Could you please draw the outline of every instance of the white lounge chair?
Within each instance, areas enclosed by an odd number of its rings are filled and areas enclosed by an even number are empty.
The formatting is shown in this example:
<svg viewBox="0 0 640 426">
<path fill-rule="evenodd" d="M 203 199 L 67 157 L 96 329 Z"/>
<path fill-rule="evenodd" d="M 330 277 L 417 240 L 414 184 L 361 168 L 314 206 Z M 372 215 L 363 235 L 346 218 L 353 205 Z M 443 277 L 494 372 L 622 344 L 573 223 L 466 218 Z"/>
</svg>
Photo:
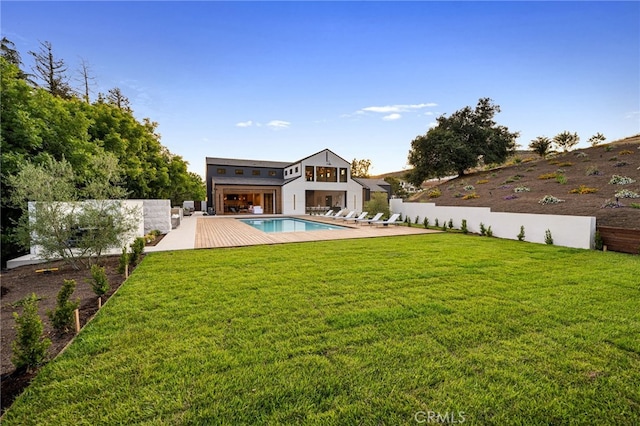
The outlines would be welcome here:
<svg viewBox="0 0 640 426">
<path fill-rule="evenodd" d="M 330 209 L 331 210 L 329 210 L 323 215 L 321 216 L 326 217 L 332 217 L 334 213 L 334 211 Z"/>
<path fill-rule="evenodd" d="M 368 212 L 362 212 L 358 217 L 354 217 L 348 218 L 345 219 L 345 222 L 352 221 L 356 222 L 363 219 L 367 217 Z"/>
<path fill-rule="evenodd" d="M 330 216 L 334 219 L 336 219 L 341 217 L 349 210 L 345 209 L 343 209 L 339 211 L 333 216 Z"/>
<path fill-rule="evenodd" d="M 357 219 L 356 218 L 355 223 L 364 223 L 371 224 L 371 223 L 379 220 L 383 215 L 383 213 L 377 213 L 374 217 L 369 219 L 370 218 Z"/>
<path fill-rule="evenodd" d="M 345 220 L 353 218 L 354 214 L 355 216 L 356 211 L 350 211 L 346 216 L 334 217 L 334 219 L 339 220 Z"/>
<path fill-rule="evenodd" d="M 396 225 L 403 222 L 397 220 L 400 216 L 400 214 L 393 214 L 388 220 L 382 221 L 379 220 L 371 223 L 376 224 L 376 226 L 380 225 L 387 226 L 390 224 L 394 224 Z"/>
</svg>

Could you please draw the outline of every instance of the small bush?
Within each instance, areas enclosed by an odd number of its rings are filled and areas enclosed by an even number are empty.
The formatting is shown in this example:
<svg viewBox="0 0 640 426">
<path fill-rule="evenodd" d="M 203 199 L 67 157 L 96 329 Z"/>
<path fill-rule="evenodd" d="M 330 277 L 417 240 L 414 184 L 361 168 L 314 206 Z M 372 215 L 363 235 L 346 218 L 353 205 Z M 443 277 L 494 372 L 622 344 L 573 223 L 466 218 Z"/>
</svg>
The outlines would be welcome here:
<svg viewBox="0 0 640 426">
<path fill-rule="evenodd" d="M 597 166 L 591 166 L 587 169 L 586 174 L 588 176 L 599 175 L 600 173 Z"/>
<path fill-rule="evenodd" d="M 493 235 L 493 233 L 490 225 L 486 230 L 486 236 L 488 237 L 492 237 Z"/>
<path fill-rule="evenodd" d="M 632 155 L 633 153 L 633 151 L 629 150 L 623 150 L 618 153 L 621 156 L 628 155 Z"/>
<path fill-rule="evenodd" d="M 480 228 L 480 235 L 485 237 L 487 230 L 484 224 L 481 222 L 479 226 Z"/>
<path fill-rule="evenodd" d="M 476 188 L 472 185 L 467 185 L 462 188 L 466 191 L 474 191 L 475 189 Z"/>
<path fill-rule="evenodd" d="M 36 367 L 44 363 L 47 354 L 47 350 L 51 343 L 49 339 L 43 338 L 43 325 L 38 313 L 38 298 L 34 292 L 30 296 L 22 300 L 23 312 L 21 316 L 14 312 L 13 315 L 16 322 L 16 338 L 12 343 L 12 362 L 17 369 Z"/>
<path fill-rule="evenodd" d="M 594 246 L 596 250 L 602 250 L 604 246 L 604 243 L 600 232 L 598 231 L 596 231 L 594 238 Z"/>
<path fill-rule="evenodd" d="M 640 209 L 640 203 L 631 203 L 630 206 L 631 208 Z"/>
<path fill-rule="evenodd" d="M 437 198 L 441 196 L 442 194 L 440 189 L 436 187 L 429 190 L 428 193 L 427 192 L 429 198 Z"/>
<path fill-rule="evenodd" d="M 613 195 L 617 198 L 640 198 L 639 194 L 633 191 L 627 189 L 623 189 L 617 192 Z"/>
<path fill-rule="evenodd" d="M 517 236 L 518 241 L 524 241 L 525 237 L 525 229 L 523 225 L 522 227 L 521 225 L 519 234 Z"/>
<path fill-rule="evenodd" d="M 429 226 L 429 220 L 426 216 L 423 221 L 423 225 L 426 230 Z"/>
<path fill-rule="evenodd" d="M 466 200 L 479 198 L 479 194 L 478 196 L 474 191 L 473 193 L 467 194 L 462 197 L 463 200 Z"/>
<path fill-rule="evenodd" d="M 461 230 L 463 234 L 467 234 L 468 232 L 467 221 L 466 219 L 462 219 L 461 224 Z"/>
<path fill-rule="evenodd" d="M 548 228 L 545 232 L 545 243 L 549 245 L 553 245 L 554 242 L 552 236 L 551 232 Z"/>
<path fill-rule="evenodd" d="M 439 221 L 437 217 L 435 220 L 435 227 L 439 227 Z"/>
<path fill-rule="evenodd" d="M 144 251 L 145 243 L 145 239 L 142 237 L 137 237 L 134 241 L 130 246 L 132 250 L 129 257 L 130 265 L 135 266 L 140 262 L 142 255 Z"/>
<path fill-rule="evenodd" d="M 598 189 L 585 186 L 586 185 L 581 185 L 577 188 L 575 188 L 569 191 L 569 193 L 582 194 L 587 194 L 594 193 L 598 192 Z"/>
<path fill-rule="evenodd" d="M 460 198 L 464 196 L 462 195 L 464 194 L 457 192 L 453 195 L 455 199 L 456 198 Z"/>
<path fill-rule="evenodd" d="M 416 215 L 414 223 L 416 224 L 416 225 L 420 223 L 420 219 L 418 215 L 417 217 Z"/>
<path fill-rule="evenodd" d="M 450 219 L 447 225 L 449 229 L 453 229 L 454 225 L 453 227 L 453 221 L 454 220 Z"/>
<path fill-rule="evenodd" d="M 541 180 L 556 179 L 557 177 L 557 173 L 548 173 L 537 176 L 539 177 L 537 178 Z"/>
<path fill-rule="evenodd" d="M 118 273 L 121 274 L 125 274 L 126 268 L 130 261 L 129 258 L 129 254 L 127 251 L 127 249 L 125 245 L 122 249 L 122 253 L 119 259 Z"/>
<path fill-rule="evenodd" d="M 525 186 L 519 186 L 513 189 L 515 193 L 530 192 L 530 188 L 529 188 Z"/>
<path fill-rule="evenodd" d="M 518 197 L 518 196 L 514 194 L 511 194 L 502 198 L 505 200 L 510 200 L 517 199 Z"/>
<path fill-rule="evenodd" d="M 613 150 L 612 146 L 608 145 L 604 147 L 605 152 L 609 152 Z"/>
<path fill-rule="evenodd" d="M 603 204 L 601 207 L 602 208 L 618 208 L 623 206 L 617 199 L 613 200 L 611 199 L 607 199 Z"/>
<path fill-rule="evenodd" d="M 557 164 L 559 165 L 557 166 L 562 167 L 570 167 L 574 164 L 571 162 L 562 162 Z"/>
<path fill-rule="evenodd" d="M 627 165 L 628 165 L 628 163 L 624 161 L 618 161 L 612 166 L 617 167 L 623 167 Z"/>
<path fill-rule="evenodd" d="M 103 296 L 110 288 L 107 276 L 104 268 L 94 264 L 91 267 L 91 272 L 92 278 L 91 283 L 91 287 L 95 294 L 99 297 Z"/>
<path fill-rule="evenodd" d="M 478 184 L 485 184 L 489 182 L 489 180 L 487 179 L 483 179 L 479 180 L 475 183 Z"/>
<path fill-rule="evenodd" d="M 53 327 L 60 332 L 67 332 L 73 329 L 74 317 L 74 311 L 79 308 L 80 303 L 79 299 L 75 301 L 71 301 L 69 300 L 75 289 L 76 285 L 75 280 L 69 280 L 65 279 L 62 287 L 57 296 L 57 303 L 55 309 L 47 312 L 47 314 L 51 321 Z"/>
<path fill-rule="evenodd" d="M 411 218 L 407 216 L 405 219 L 405 223 L 406 223 L 408 227 L 411 227 Z"/>
<path fill-rule="evenodd" d="M 613 175 L 609 182 L 609 184 L 616 184 L 623 185 L 633 183 L 635 182 L 635 180 L 629 177 L 617 175 Z"/>
<path fill-rule="evenodd" d="M 542 199 L 538 201 L 538 203 L 544 205 L 553 204 L 557 204 L 565 201 L 560 199 L 559 199 L 551 195 L 545 195 Z"/>
<path fill-rule="evenodd" d="M 446 232 L 447 231 L 447 227 L 446 223 L 443 223 L 441 230 Z"/>
<path fill-rule="evenodd" d="M 562 184 L 566 184 L 568 180 L 565 175 L 561 174 L 557 174 L 556 178 L 556 182 Z"/>
<path fill-rule="evenodd" d="M 576 152 L 576 157 L 581 158 L 582 158 L 589 157 L 587 156 L 589 155 L 584 152 L 578 152 L 577 154 Z"/>
<path fill-rule="evenodd" d="M 616 156 L 614 156 L 608 159 L 610 160 L 607 161 L 618 161 L 618 157 Z"/>
</svg>

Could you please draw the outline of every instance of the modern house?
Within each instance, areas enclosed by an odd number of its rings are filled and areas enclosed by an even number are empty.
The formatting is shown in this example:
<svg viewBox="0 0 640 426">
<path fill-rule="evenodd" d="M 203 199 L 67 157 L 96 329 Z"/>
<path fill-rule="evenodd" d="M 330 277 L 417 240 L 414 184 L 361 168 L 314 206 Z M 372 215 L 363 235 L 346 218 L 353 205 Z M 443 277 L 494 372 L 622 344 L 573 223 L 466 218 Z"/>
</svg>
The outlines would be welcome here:
<svg viewBox="0 0 640 426">
<path fill-rule="evenodd" d="M 354 210 L 362 210 L 364 193 L 362 184 L 351 178 L 350 163 L 328 149 L 326 149 L 295 162 L 282 162 L 206 157 L 207 211 L 212 214 L 264 213 L 269 214 L 302 214 L 334 208 L 348 208 Z"/>
</svg>

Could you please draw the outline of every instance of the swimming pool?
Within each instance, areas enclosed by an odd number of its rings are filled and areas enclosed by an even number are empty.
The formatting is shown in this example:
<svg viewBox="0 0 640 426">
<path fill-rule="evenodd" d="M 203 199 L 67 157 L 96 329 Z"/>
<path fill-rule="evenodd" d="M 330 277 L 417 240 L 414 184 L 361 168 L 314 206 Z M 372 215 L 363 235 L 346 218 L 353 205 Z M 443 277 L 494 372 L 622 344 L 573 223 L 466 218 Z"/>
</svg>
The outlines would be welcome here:
<svg viewBox="0 0 640 426">
<path fill-rule="evenodd" d="M 292 218 L 269 218 L 265 219 L 239 219 L 240 221 L 266 233 L 295 232 L 301 232 L 325 230 L 341 230 L 350 229 L 347 227 L 339 226 L 322 223 L 300 219 Z"/>
</svg>

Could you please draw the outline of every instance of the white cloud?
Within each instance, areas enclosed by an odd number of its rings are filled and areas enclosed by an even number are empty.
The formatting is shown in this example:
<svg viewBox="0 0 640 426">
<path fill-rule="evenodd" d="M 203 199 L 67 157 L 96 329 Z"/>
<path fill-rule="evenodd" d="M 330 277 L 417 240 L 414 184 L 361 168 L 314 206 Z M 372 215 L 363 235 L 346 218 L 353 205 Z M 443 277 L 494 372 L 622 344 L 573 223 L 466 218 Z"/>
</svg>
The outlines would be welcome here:
<svg viewBox="0 0 640 426">
<path fill-rule="evenodd" d="M 633 119 L 640 118 L 640 111 L 634 111 L 627 113 L 625 116 L 626 119 Z"/>
<path fill-rule="evenodd" d="M 430 123 L 429 123 L 428 127 L 430 128 L 434 128 L 439 124 L 436 122 L 432 122 Z"/>
<path fill-rule="evenodd" d="M 269 128 L 276 129 L 280 129 L 289 128 L 291 124 L 290 122 L 279 120 L 273 120 L 266 124 Z"/>
<path fill-rule="evenodd" d="M 248 120 L 248 121 L 236 123 L 236 127 L 246 128 L 247 127 L 251 127 L 253 124 L 252 120 Z"/>
<path fill-rule="evenodd" d="M 434 103 L 423 103 L 421 104 L 401 104 L 382 106 L 372 106 L 363 108 L 361 111 L 367 112 L 388 113 L 392 113 L 407 112 L 421 109 L 431 107 L 438 106 Z"/>
<path fill-rule="evenodd" d="M 397 120 L 401 118 L 401 115 L 397 113 L 394 113 L 383 117 L 382 119 L 385 121 L 392 121 Z"/>
</svg>

